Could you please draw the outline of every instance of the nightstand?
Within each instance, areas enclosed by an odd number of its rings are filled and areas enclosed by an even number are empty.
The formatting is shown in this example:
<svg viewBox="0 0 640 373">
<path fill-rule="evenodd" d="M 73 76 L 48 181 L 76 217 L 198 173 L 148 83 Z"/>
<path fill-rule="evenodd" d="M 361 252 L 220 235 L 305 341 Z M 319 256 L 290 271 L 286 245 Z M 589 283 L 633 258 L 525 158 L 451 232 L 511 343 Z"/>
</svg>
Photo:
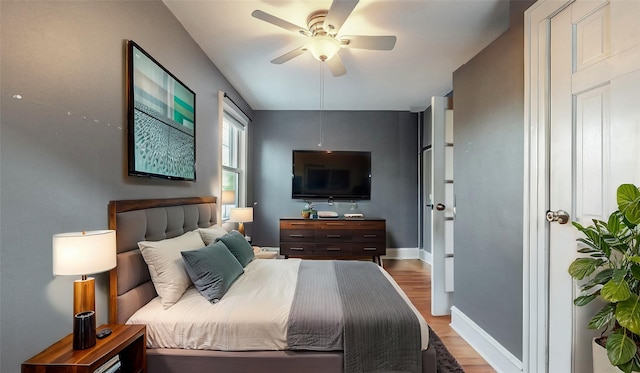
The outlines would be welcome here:
<svg viewBox="0 0 640 373">
<path fill-rule="evenodd" d="M 62 373 L 66 372 L 73 373 L 92 373 L 118 354 L 121 362 L 121 372 L 133 373 L 146 372 L 146 337 L 144 325 L 132 325 L 114 324 L 112 325 L 103 325 L 97 328 L 98 331 L 108 327 L 112 330 L 112 334 L 102 339 L 98 339 L 95 346 L 82 350 L 73 350 L 73 334 L 70 334 L 23 363 L 21 367 L 21 373 L 51 372 Z"/>
</svg>

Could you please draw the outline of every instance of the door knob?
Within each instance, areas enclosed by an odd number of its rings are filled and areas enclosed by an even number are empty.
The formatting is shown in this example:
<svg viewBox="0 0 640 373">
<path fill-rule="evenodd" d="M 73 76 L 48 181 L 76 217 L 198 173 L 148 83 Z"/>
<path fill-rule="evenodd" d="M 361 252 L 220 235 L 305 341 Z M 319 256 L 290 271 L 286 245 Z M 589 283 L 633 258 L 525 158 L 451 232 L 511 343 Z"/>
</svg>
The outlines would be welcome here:
<svg viewBox="0 0 640 373">
<path fill-rule="evenodd" d="M 444 211 L 445 209 L 445 205 L 441 203 L 438 203 L 436 206 L 436 210 L 440 211 Z"/>
<path fill-rule="evenodd" d="M 567 224 L 569 221 L 570 217 L 568 213 L 566 211 L 562 210 L 558 210 L 556 211 L 547 211 L 546 216 L 546 220 L 550 222 L 557 222 L 560 224 Z"/>
</svg>

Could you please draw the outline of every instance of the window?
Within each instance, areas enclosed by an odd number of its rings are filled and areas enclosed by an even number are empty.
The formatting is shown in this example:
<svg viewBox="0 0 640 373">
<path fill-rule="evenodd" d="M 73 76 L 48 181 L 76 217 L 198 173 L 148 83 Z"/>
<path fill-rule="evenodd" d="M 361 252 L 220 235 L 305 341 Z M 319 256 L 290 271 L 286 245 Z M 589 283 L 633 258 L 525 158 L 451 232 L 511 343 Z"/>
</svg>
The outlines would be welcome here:
<svg viewBox="0 0 640 373">
<path fill-rule="evenodd" d="M 221 217 L 223 221 L 228 220 L 231 208 L 236 207 L 244 207 L 246 200 L 246 129 L 248 120 L 234 104 L 224 98 L 223 103 L 221 145 L 222 152 L 221 157 L 222 166 L 221 185 Z"/>
</svg>

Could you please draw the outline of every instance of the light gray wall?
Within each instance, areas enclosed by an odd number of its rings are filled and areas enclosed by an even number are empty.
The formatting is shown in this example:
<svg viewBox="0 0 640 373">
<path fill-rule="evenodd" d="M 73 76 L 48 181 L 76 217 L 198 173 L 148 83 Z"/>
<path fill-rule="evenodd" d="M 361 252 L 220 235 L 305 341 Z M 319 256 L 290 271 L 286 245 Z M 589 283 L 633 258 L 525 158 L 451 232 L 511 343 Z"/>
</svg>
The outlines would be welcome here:
<svg viewBox="0 0 640 373">
<path fill-rule="evenodd" d="M 304 201 L 291 199 L 291 162 L 292 150 L 347 150 L 372 151 L 372 200 L 358 202 L 359 209 L 367 217 L 385 218 L 387 226 L 387 248 L 417 248 L 417 114 L 406 112 L 382 111 L 339 111 L 322 113 L 322 147 L 317 147 L 320 140 L 320 114 L 316 111 L 256 111 L 250 134 L 254 172 L 253 198 L 258 203 L 254 209 L 254 220 L 252 224 L 252 236 L 254 244 L 265 246 L 279 246 L 279 219 L 285 217 L 297 217 L 304 206 Z M 341 214 L 349 211 L 350 202 L 338 202 L 332 207 L 325 201 L 316 201 L 316 208 L 320 210 L 335 210 Z"/>
<path fill-rule="evenodd" d="M 55 233 L 106 228 L 108 200 L 219 194 L 218 90 L 226 91 L 252 114 L 230 84 L 210 61 L 161 1 L 58 1 L 26 2 L 0 1 L 1 84 L 0 140 L 0 372 L 18 372 L 23 361 L 72 331 L 72 276 L 52 276 L 51 237 Z M 125 39 L 133 39 L 197 94 L 196 132 L 197 136 L 197 182 L 182 182 L 130 177 L 126 175 Z M 107 320 L 107 276 L 97 275 L 97 315 L 99 325 Z M 17 94 L 23 95 L 21 101 L 11 97 Z"/>
<path fill-rule="evenodd" d="M 522 359 L 523 249 L 523 213 L 524 99 L 523 12 L 533 1 L 511 1 L 511 26 L 508 31 L 455 72 L 453 77 L 454 97 L 454 163 L 456 204 L 455 251 L 455 286 L 454 305 L 515 356 Z"/>
</svg>

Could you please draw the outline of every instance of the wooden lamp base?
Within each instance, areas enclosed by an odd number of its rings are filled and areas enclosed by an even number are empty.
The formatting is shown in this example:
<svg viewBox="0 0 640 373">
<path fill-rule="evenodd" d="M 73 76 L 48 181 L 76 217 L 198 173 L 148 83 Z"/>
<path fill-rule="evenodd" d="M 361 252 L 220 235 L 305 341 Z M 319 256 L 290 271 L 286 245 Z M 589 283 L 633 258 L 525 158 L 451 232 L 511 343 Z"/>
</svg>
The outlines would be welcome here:
<svg viewBox="0 0 640 373">
<path fill-rule="evenodd" d="M 81 312 L 88 311 L 95 311 L 95 279 L 92 277 L 88 277 L 84 276 L 81 280 L 74 281 L 74 301 L 73 314 L 75 315 Z"/>
<path fill-rule="evenodd" d="M 96 328 L 95 305 L 95 278 L 83 275 L 81 280 L 74 281 L 74 305 L 73 310 L 74 314 L 73 341 L 73 348 L 76 350 L 82 350 L 96 345 Z"/>
</svg>

